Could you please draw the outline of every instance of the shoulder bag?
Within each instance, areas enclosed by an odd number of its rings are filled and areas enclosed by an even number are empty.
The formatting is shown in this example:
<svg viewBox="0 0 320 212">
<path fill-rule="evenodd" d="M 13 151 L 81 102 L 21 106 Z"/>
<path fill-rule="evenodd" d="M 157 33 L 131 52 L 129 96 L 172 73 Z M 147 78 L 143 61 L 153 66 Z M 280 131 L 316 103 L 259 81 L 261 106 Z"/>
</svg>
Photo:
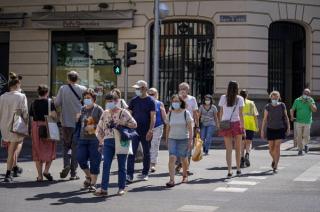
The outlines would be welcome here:
<svg viewBox="0 0 320 212">
<path fill-rule="evenodd" d="M 220 129 L 223 130 L 229 130 L 231 127 L 231 122 L 233 114 L 234 113 L 238 103 L 238 99 L 234 107 L 229 120 L 222 120 L 220 123 Z"/>
</svg>

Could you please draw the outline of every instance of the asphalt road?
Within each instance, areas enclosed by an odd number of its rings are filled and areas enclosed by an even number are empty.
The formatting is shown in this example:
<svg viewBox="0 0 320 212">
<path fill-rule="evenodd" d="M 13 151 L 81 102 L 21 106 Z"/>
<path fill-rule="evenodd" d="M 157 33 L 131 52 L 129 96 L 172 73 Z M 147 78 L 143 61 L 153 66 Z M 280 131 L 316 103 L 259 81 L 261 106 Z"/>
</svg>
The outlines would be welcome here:
<svg viewBox="0 0 320 212">
<path fill-rule="evenodd" d="M 96 197 L 81 188 L 83 180 L 83 174 L 79 173 L 82 179 L 78 181 L 64 181 L 57 178 L 62 165 L 61 158 L 54 161 L 51 172 L 57 181 L 51 183 L 47 182 L 36 183 L 35 167 L 26 148 L 23 155 L 21 165 L 25 171 L 21 177 L 15 178 L 15 182 L 10 184 L 0 183 L 0 212 L 44 211 L 75 212 L 125 211 L 136 212 L 148 211 L 152 212 L 175 211 L 225 211 L 254 212 L 261 211 L 320 212 L 320 152 L 314 151 L 304 156 L 297 156 L 297 151 L 287 150 L 291 143 L 284 144 L 281 154 L 279 174 L 272 174 L 270 167 L 271 161 L 265 143 L 259 143 L 251 153 L 252 166 L 243 170 L 242 176 L 226 179 L 225 151 L 220 148 L 211 150 L 210 155 L 205 157 L 201 162 L 192 163 L 191 168 L 193 175 L 189 177 L 189 183 L 179 185 L 170 189 L 165 188 L 165 184 L 168 180 L 167 168 L 168 154 L 165 150 L 160 152 L 160 161 L 157 172 L 151 175 L 148 182 L 136 182 L 128 186 L 126 195 L 122 197 L 116 196 L 117 190 L 117 175 L 113 171 L 111 179 L 110 197 L 105 199 Z M 5 164 L 1 162 L 0 167 L 1 173 L 5 172 Z M 115 160 L 111 170 L 115 171 L 117 165 Z M 181 181 L 181 176 L 177 175 L 176 182 Z M 138 170 L 141 170 L 141 164 L 137 164 Z"/>
</svg>

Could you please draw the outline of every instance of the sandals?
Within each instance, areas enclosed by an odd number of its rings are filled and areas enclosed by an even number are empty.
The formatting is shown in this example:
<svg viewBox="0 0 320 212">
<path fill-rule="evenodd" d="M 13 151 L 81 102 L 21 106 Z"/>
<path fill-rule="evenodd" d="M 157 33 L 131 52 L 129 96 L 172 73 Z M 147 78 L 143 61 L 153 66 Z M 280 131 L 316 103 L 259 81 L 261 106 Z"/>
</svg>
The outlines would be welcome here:
<svg viewBox="0 0 320 212">
<path fill-rule="evenodd" d="M 173 181 L 168 181 L 170 182 L 166 183 L 166 187 L 171 188 L 175 186 L 175 182 Z"/>
<path fill-rule="evenodd" d="M 108 192 L 103 190 L 98 190 L 100 191 L 96 191 L 94 194 L 95 196 L 100 197 L 107 197 L 108 196 Z"/>
<path fill-rule="evenodd" d="M 181 183 L 187 183 L 188 181 L 188 176 L 183 176 Z"/>
<path fill-rule="evenodd" d="M 43 179 L 42 179 L 38 177 L 36 178 L 36 182 L 43 182 Z"/>
<path fill-rule="evenodd" d="M 89 188 L 91 185 L 91 178 L 90 177 L 86 177 L 86 179 L 83 183 L 84 188 Z"/>
<path fill-rule="evenodd" d="M 88 188 L 89 192 L 96 192 L 97 190 L 96 185 L 90 185 Z"/>
<path fill-rule="evenodd" d="M 53 181 L 53 178 L 50 173 L 43 173 L 43 176 L 49 181 Z"/>
</svg>

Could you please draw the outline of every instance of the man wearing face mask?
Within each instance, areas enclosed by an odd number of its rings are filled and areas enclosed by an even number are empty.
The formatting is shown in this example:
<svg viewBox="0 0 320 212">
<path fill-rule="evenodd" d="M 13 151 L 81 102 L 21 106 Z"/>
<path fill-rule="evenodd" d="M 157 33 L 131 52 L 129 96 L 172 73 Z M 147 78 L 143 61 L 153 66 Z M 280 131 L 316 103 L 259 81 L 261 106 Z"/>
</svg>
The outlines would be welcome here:
<svg viewBox="0 0 320 212">
<path fill-rule="evenodd" d="M 303 155 L 303 148 L 306 154 L 309 150 L 308 145 L 310 138 L 310 130 L 312 122 L 312 113 L 317 111 L 317 107 L 316 107 L 314 99 L 310 96 L 311 92 L 310 90 L 306 88 L 303 92 L 302 96 L 296 99 L 290 111 L 291 121 L 294 122 L 295 120 L 295 125 L 296 129 L 295 130 L 297 134 L 297 138 L 296 136 L 298 147 L 298 155 Z M 294 116 L 295 111 L 296 113 L 296 119 Z"/>
<path fill-rule="evenodd" d="M 154 99 L 147 94 L 148 88 L 147 82 L 143 81 L 144 80 L 140 80 L 132 87 L 136 89 L 135 92 L 136 96 L 130 101 L 129 108 L 131 112 L 133 117 L 137 123 L 137 131 L 140 136 L 132 141 L 133 151 L 133 155 L 129 155 L 127 165 L 127 180 L 129 183 L 133 182 L 134 167 L 135 161 L 135 156 L 139 143 L 141 142 L 143 149 L 143 156 L 144 154 L 143 163 L 143 169 L 142 174 L 138 176 L 139 179 L 147 181 L 150 167 L 150 154 L 151 140 L 152 140 L 156 117 L 156 105 Z"/>
</svg>

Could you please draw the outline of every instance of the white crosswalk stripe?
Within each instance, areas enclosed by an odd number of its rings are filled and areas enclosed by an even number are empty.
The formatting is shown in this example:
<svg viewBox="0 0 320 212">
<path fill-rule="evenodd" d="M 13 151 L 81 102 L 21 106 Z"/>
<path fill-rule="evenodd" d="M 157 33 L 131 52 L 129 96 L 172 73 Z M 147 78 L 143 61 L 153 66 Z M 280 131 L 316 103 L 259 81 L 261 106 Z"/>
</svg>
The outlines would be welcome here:
<svg viewBox="0 0 320 212">
<path fill-rule="evenodd" d="M 244 185 L 253 186 L 258 184 L 258 182 L 250 181 L 241 181 L 233 180 L 229 182 L 226 184 L 233 185 Z"/>
<path fill-rule="evenodd" d="M 304 172 L 296 178 L 295 177 L 294 181 L 307 182 L 314 182 L 318 180 L 320 176 L 320 162 L 315 165 L 311 167 Z"/>
<path fill-rule="evenodd" d="M 195 205 L 185 205 L 176 210 L 178 211 L 189 212 L 212 212 L 218 209 L 219 208 L 215 206 L 211 206 Z"/>
<path fill-rule="evenodd" d="M 250 179 L 259 180 L 264 180 L 268 178 L 265 176 L 249 176 L 246 178 Z"/>
<path fill-rule="evenodd" d="M 223 192 L 238 193 L 242 193 L 248 190 L 248 188 L 244 188 L 232 187 L 219 187 L 214 190 L 214 191 L 219 192 Z"/>
</svg>

